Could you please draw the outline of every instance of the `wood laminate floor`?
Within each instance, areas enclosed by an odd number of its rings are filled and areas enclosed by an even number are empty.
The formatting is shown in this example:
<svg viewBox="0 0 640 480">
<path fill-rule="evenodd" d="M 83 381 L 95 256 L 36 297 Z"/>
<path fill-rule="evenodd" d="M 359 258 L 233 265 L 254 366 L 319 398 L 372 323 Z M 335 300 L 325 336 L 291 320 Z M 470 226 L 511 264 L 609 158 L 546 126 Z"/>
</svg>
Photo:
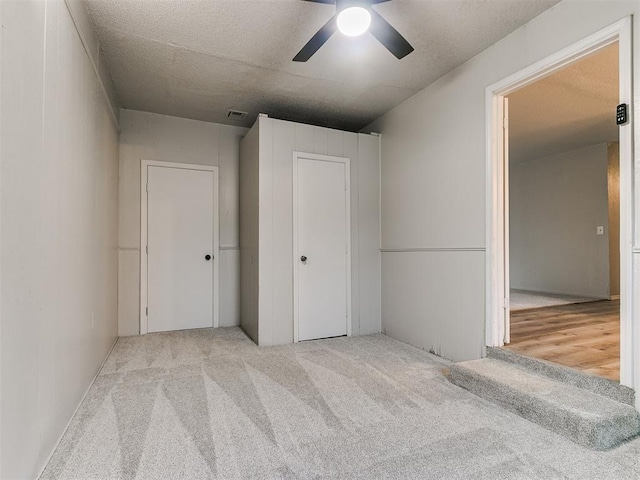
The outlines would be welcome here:
<svg viewBox="0 0 640 480">
<path fill-rule="evenodd" d="M 620 342 L 620 304 L 618 300 L 612 301 L 605 300 L 593 302 L 540 308 L 511 312 L 511 343 L 504 347 L 520 354 L 549 361 L 613 380 L 619 382 Z"/>
</svg>

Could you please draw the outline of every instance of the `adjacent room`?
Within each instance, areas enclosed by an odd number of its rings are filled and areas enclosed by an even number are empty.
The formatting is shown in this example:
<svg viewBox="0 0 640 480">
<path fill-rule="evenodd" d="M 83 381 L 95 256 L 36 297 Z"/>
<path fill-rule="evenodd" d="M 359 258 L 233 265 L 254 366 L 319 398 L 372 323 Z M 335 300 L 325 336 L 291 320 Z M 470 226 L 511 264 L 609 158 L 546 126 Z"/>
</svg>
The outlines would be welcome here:
<svg viewBox="0 0 640 480">
<path fill-rule="evenodd" d="M 0 479 L 347 479 L 640 478 L 640 306 L 640 208 L 639 129 L 633 120 L 640 96 L 639 2 L 619 0 L 0 0 Z"/>
<path fill-rule="evenodd" d="M 509 222 L 510 318 L 510 350 L 619 381 L 620 357 L 620 216 L 618 127 L 611 117 L 619 99 L 619 47 L 613 43 L 509 95 Z"/>
</svg>

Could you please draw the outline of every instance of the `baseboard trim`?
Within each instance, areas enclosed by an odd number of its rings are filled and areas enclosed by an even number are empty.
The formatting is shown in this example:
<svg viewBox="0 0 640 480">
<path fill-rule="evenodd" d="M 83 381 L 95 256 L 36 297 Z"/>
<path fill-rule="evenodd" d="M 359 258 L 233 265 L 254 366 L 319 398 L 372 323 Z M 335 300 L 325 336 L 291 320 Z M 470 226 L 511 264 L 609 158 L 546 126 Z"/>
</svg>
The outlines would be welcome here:
<svg viewBox="0 0 640 480">
<path fill-rule="evenodd" d="M 72 421 L 75 417 L 79 409 L 102 370 L 116 345 L 119 339 L 119 336 L 116 337 L 103 361 L 82 397 L 55 444 L 46 461 L 40 469 L 36 478 L 39 480 L 50 461 L 67 431 Z"/>
<path fill-rule="evenodd" d="M 550 291 L 534 290 L 525 288 L 513 287 L 512 286 L 511 291 L 521 292 L 527 294 L 532 294 L 556 296 L 558 295 L 563 296 L 575 297 L 587 299 L 590 301 L 606 300 L 611 298 L 607 295 L 601 295 L 595 296 L 587 294 L 581 293 L 576 293 L 561 291 Z"/>
</svg>

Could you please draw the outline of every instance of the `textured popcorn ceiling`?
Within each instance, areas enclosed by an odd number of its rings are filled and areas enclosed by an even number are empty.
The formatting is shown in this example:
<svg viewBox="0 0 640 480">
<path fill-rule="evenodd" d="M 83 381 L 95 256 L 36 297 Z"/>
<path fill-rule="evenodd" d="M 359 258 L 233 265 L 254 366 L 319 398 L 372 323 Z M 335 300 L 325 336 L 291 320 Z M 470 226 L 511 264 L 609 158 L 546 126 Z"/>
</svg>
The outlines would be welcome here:
<svg viewBox="0 0 640 480">
<path fill-rule="evenodd" d="M 618 141 L 618 127 L 615 122 L 615 110 L 619 100 L 619 77 L 618 44 L 615 43 L 557 72 L 519 90 L 508 96 L 510 116 L 509 128 L 511 163 L 522 162 L 601 143 Z"/>
<path fill-rule="evenodd" d="M 306 63 L 295 63 L 290 60 L 310 38 L 335 12 L 335 6 L 294 0 L 87 0 L 88 8 L 104 50 L 121 104 L 126 108 L 249 127 L 260 112 L 279 118 L 350 130 L 358 130 L 448 72 L 555 4 L 559 0 L 394 0 L 375 7 L 417 50 L 400 62 L 369 35 L 353 39 L 337 34 Z M 250 112 L 246 121 L 227 120 L 226 113 L 229 108 Z"/>
</svg>

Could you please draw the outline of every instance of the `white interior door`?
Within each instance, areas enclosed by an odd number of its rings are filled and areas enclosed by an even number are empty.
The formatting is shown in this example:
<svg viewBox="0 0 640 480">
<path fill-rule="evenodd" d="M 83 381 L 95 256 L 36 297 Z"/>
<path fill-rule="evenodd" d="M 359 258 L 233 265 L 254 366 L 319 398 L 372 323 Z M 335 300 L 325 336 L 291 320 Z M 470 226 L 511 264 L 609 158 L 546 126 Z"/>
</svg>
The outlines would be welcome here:
<svg viewBox="0 0 640 480">
<path fill-rule="evenodd" d="M 214 225 L 214 172 L 157 166 L 149 166 L 147 173 L 147 264 L 148 332 L 154 332 L 208 327 L 213 327 L 213 305 Z"/>
<path fill-rule="evenodd" d="M 347 163 L 299 157 L 297 161 L 296 218 L 296 252 L 297 272 L 296 279 L 298 340 L 305 340 L 346 335 L 349 311 L 348 298 L 349 220 L 348 167 Z"/>
</svg>

